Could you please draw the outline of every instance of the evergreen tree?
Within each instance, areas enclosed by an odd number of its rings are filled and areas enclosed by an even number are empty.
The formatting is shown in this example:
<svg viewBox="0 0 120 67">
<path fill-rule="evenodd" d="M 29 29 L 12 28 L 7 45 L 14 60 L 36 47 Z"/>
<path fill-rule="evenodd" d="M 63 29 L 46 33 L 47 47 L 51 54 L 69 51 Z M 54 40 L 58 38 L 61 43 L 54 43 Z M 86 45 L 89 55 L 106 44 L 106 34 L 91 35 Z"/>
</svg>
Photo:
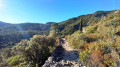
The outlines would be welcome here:
<svg viewBox="0 0 120 67">
<path fill-rule="evenodd" d="M 80 22 L 79 30 L 82 32 L 83 28 L 82 30 L 83 24 L 82 23 L 82 19 L 81 17 Z"/>
</svg>

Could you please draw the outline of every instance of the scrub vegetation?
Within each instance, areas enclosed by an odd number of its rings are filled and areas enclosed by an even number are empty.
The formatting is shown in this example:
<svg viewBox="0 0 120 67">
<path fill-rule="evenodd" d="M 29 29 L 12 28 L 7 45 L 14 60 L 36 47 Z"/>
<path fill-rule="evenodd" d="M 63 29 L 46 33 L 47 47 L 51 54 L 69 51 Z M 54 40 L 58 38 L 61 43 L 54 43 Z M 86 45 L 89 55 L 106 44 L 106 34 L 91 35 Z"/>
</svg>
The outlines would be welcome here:
<svg viewBox="0 0 120 67">
<path fill-rule="evenodd" d="M 69 19 L 65 21 L 58 23 L 37 24 L 26 23 L 24 24 L 17 24 L 17 25 L 0 22 L 1 26 L 0 24 L 0 67 L 25 67 L 41 67 L 52 53 L 55 48 L 56 48 L 56 44 L 58 43 L 57 39 L 63 37 L 67 40 L 72 48 L 77 50 L 79 55 L 79 60 L 87 66 L 90 67 L 117 67 L 120 62 L 120 10 L 116 10 L 112 11 L 98 11 L 92 14 L 84 15 L 74 18 Z M 84 28 L 84 33 L 83 31 Z"/>
<path fill-rule="evenodd" d="M 119 49 L 120 45 L 120 18 L 119 20 L 120 16 L 120 11 L 118 10 L 119 11 L 115 11 L 114 15 L 113 13 L 105 17 L 97 23 L 93 25 L 87 26 L 86 28 L 86 32 L 84 33 L 80 32 L 79 30 L 74 33 L 75 34 L 69 35 L 68 35 L 65 37 L 74 49 L 77 49 L 79 52 L 79 59 L 87 65 L 87 66 L 92 67 L 117 67 L 120 61 L 120 47 Z"/>
</svg>

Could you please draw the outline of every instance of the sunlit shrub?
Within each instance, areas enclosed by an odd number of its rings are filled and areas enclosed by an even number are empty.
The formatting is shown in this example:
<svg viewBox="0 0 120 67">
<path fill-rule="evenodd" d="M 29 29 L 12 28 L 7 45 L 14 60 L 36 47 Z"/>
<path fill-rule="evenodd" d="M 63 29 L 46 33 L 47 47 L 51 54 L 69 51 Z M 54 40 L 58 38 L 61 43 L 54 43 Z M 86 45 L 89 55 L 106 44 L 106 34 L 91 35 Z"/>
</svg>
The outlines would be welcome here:
<svg viewBox="0 0 120 67">
<path fill-rule="evenodd" d="M 73 41 L 73 47 L 77 49 L 83 48 L 84 44 L 86 44 L 86 41 L 82 40 L 78 41 Z"/>
<path fill-rule="evenodd" d="M 98 26 L 90 26 L 86 28 L 86 33 L 90 34 L 88 33 L 94 33 L 96 31 L 97 27 Z"/>
<path fill-rule="evenodd" d="M 115 15 L 115 13 L 114 15 L 113 13 L 109 15 L 107 19 L 110 20 L 108 19 L 113 19 Z"/>
<path fill-rule="evenodd" d="M 100 50 L 97 51 L 93 50 L 91 56 L 91 60 L 90 58 L 91 63 L 95 66 L 98 66 L 99 64 L 99 62 L 100 64 L 103 57 L 103 53 L 105 53 Z"/>
<path fill-rule="evenodd" d="M 20 66 L 21 67 L 24 67 L 28 64 L 26 62 L 20 63 L 19 67 Z"/>
<path fill-rule="evenodd" d="M 76 32 L 70 36 L 66 36 L 66 38 L 74 48 L 78 49 L 83 48 L 86 43 L 89 43 L 94 41 L 95 40 L 86 35 L 78 32 Z"/>
<path fill-rule="evenodd" d="M 115 49 L 111 49 L 111 54 L 110 52 L 111 57 L 113 60 L 112 66 L 116 67 L 118 65 L 116 64 L 120 62 L 120 58 L 118 52 L 117 53 Z"/>
<path fill-rule="evenodd" d="M 13 66 L 17 65 L 24 60 L 23 59 L 21 56 L 17 55 L 12 57 L 11 56 L 8 60 L 7 59 L 9 66 Z"/>
<path fill-rule="evenodd" d="M 83 52 L 79 52 L 79 59 L 83 62 L 87 61 L 86 60 L 87 54 L 88 56 L 87 51 L 81 51 Z"/>
<path fill-rule="evenodd" d="M 100 40 L 97 42 L 101 45 L 98 46 L 101 48 L 111 47 L 113 44 L 113 42 L 112 41 L 108 39 L 109 40 Z"/>
<path fill-rule="evenodd" d="M 112 62 L 113 64 L 113 59 L 109 57 L 111 56 L 107 54 L 104 55 L 104 59 L 103 64 L 104 62 L 107 66 L 111 66 Z"/>
<path fill-rule="evenodd" d="M 116 39 L 115 48 L 120 51 L 120 36 L 116 37 Z"/>
</svg>

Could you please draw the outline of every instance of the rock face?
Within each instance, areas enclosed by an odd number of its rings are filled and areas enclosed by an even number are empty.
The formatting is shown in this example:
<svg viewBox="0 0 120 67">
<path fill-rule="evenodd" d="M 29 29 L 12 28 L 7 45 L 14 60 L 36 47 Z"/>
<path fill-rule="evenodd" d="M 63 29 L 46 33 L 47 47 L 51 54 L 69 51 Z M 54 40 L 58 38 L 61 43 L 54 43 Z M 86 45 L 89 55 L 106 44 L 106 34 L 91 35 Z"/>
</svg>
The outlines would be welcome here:
<svg viewBox="0 0 120 67">
<path fill-rule="evenodd" d="M 85 67 L 83 63 L 80 62 L 78 58 L 78 54 L 76 50 L 73 50 L 65 40 L 66 39 L 61 38 L 63 39 L 59 39 L 59 41 L 58 45 L 52 54 L 45 63 L 42 67 Z"/>
</svg>

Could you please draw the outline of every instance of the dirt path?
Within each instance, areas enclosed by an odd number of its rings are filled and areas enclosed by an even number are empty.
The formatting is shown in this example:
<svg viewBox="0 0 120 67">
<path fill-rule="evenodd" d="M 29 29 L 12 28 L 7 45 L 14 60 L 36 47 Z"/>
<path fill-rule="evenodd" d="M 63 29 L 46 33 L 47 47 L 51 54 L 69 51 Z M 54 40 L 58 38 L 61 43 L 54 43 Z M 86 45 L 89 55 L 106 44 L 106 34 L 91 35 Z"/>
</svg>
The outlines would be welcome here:
<svg viewBox="0 0 120 67">
<path fill-rule="evenodd" d="M 69 44 L 64 38 L 60 38 L 58 44 L 58 45 L 55 50 L 54 50 L 52 54 L 45 63 L 42 67 L 85 67 L 84 64 L 82 64 L 79 60 L 77 51 L 72 48 L 71 47 Z"/>
<path fill-rule="evenodd" d="M 63 58 L 62 60 L 71 61 L 77 61 L 78 59 L 78 55 L 77 51 L 74 50 L 64 38 L 60 39 L 62 40 L 62 43 L 61 44 L 64 49 L 65 49 L 64 53 Z"/>
<path fill-rule="evenodd" d="M 71 47 L 67 41 L 66 42 L 65 38 L 61 38 L 63 41 L 63 43 L 61 44 L 66 51 L 73 51 L 75 49 L 71 48 Z"/>
</svg>

